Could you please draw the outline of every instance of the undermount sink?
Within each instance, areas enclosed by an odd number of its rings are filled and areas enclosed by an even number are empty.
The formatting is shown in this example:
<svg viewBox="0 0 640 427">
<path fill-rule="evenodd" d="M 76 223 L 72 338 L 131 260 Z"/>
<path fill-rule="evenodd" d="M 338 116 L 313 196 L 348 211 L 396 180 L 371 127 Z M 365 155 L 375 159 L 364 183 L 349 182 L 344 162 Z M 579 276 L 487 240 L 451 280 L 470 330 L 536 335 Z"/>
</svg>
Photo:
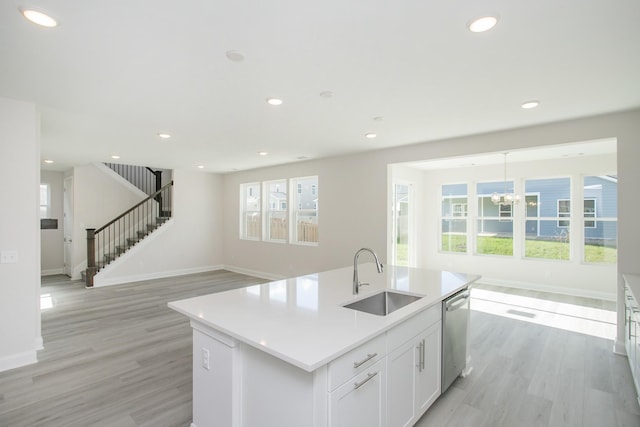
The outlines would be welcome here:
<svg viewBox="0 0 640 427">
<path fill-rule="evenodd" d="M 410 295 L 389 291 L 384 291 L 345 305 L 343 307 L 352 309 L 380 316 L 384 316 L 422 298 L 421 296 Z"/>
</svg>

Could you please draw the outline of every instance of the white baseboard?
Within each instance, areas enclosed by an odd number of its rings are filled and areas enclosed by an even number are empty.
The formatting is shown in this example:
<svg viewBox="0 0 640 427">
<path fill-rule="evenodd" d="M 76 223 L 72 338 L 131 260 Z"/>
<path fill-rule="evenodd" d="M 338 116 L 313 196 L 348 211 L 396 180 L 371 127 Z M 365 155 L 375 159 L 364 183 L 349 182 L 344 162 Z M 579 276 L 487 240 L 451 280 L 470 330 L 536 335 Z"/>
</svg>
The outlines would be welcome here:
<svg viewBox="0 0 640 427">
<path fill-rule="evenodd" d="M 37 363 L 37 355 L 36 350 L 30 350 L 28 351 L 11 355 L 0 358 L 0 372 L 5 371 L 32 364 Z"/>
<path fill-rule="evenodd" d="M 115 278 L 100 278 L 98 275 L 94 276 L 94 287 L 98 287 L 109 286 L 128 283 L 179 276 L 199 273 L 220 270 L 224 269 L 224 266 L 220 265 L 214 265 L 210 266 L 197 267 L 166 271 L 161 271 L 136 275 L 122 276 Z"/>
<path fill-rule="evenodd" d="M 59 269 L 55 269 L 41 270 L 41 276 L 47 276 L 64 274 L 64 268 L 57 268 Z"/>
<path fill-rule="evenodd" d="M 488 277 L 482 277 L 477 283 L 479 284 L 494 285 L 537 291 L 581 297 L 592 298 L 616 302 L 617 295 L 615 293 L 611 293 L 592 291 L 576 288 L 563 287 L 561 288 L 554 286 L 535 283 L 512 281 L 501 279 L 496 279 Z"/>
<path fill-rule="evenodd" d="M 224 265 L 223 269 L 233 272 L 237 273 L 251 276 L 261 278 L 268 280 L 282 280 L 288 277 L 273 274 L 239 267 L 228 265 Z"/>
<path fill-rule="evenodd" d="M 624 356 L 628 356 L 626 350 L 625 343 L 616 339 L 613 348 L 613 353 L 619 355 Z"/>
</svg>

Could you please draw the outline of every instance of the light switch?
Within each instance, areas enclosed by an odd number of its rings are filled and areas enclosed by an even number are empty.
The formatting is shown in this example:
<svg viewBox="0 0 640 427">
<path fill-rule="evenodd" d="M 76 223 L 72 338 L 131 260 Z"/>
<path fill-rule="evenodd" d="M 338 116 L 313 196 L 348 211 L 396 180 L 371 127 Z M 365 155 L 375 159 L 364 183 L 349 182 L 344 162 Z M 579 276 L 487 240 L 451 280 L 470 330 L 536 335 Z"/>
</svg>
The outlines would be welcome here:
<svg viewBox="0 0 640 427">
<path fill-rule="evenodd" d="M 7 250 L 3 251 L 0 251 L 0 263 L 3 264 L 17 263 L 18 261 L 18 252 L 14 250 Z"/>
</svg>

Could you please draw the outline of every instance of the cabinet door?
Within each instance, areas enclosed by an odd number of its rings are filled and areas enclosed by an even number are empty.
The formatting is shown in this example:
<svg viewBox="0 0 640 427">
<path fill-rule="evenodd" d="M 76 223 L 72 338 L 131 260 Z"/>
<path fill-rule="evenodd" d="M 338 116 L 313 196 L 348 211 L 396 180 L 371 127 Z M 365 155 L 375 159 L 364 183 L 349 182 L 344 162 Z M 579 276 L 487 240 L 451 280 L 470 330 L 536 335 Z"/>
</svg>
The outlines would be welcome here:
<svg viewBox="0 0 640 427">
<path fill-rule="evenodd" d="M 330 412 L 330 427 L 381 427 L 386 425 L 386 373 L 383 359 L 362 373 L 348 381 L 331 393 Z"/>
<path fill-rule="evenodd" d="M 417 340 L 413 339 L 392 352 L 387 358 L 388 396 L 387 395 L 388 409 L 388 425 L 393 427 L 408 426 L 412 425 L 416 411 L 415 404 L 416 400 L 415 395 L 415 387 L 416 373 L 419 367 L 418 363 L 421 347 L 417 344 Z"/>
<path fill-rule="evenodd" d="M 632 314 L 631 303 L 631 297 L 628 292 L 625 292 L 625 348 L 630 362 L 631 364 L 631 318 Z"/>
<path fill-rule="evenodd" d="M 431 406 L 440 395 L 441 389 L 441 321 L 430 327 L 423 333 L 418 336 L 417 343 L 422 345 L 422 349 L 416 373 L 416 400 L 417 412 L 416 416 L 419 417 Z"/>
</svg>

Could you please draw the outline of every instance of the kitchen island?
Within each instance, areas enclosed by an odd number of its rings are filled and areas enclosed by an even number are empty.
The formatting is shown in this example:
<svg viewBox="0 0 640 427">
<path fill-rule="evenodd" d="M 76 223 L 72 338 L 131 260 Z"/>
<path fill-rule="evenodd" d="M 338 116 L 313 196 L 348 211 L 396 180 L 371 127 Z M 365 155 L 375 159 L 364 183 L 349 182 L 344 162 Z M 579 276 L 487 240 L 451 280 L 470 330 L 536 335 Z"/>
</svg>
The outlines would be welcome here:
<svg viewBox="0 0 640 427">
<path fill-rule="evenodd" d="M 189 317 L 193 331 L 193 427 L 226 426 L 242 427 L 265 426 L 296 427 L 412 425 L 440 395 L 441 301 L 474 282 L 479 276 L 442 271 L 390 266 L 379 275 L 372 264 L 362 264 L 359 277 L 370 284 L 361 288 L 359 295 L 352 295 L 353 268 L 338 269 L 169 303 L 169 307 Z M 421 298 L 385 316 L 370 314 L 343 306 L 385 290 Z"/>
</svg>

